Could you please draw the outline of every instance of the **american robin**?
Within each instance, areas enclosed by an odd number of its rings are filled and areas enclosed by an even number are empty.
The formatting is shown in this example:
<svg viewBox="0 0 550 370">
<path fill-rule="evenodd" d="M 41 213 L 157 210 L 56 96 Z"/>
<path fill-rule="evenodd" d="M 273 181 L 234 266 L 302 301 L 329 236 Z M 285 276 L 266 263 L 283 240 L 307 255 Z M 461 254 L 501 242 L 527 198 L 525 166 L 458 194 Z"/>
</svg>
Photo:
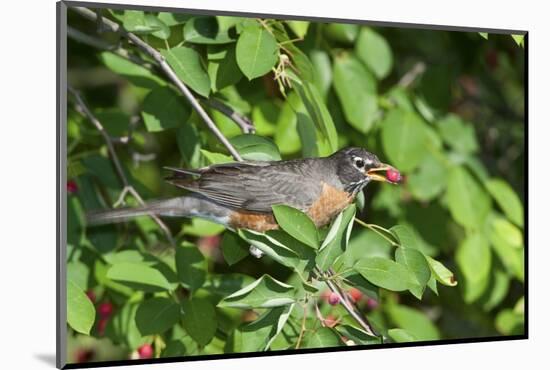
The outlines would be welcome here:
<svg viewBox="0 0 550 370">
<path fill-rule="evenodd" d="M 395 176 L 385 176 L 386 172 L 395 175 L 397 171 L 390 166 L 381 162 L 375 155 L 361 148 L 351 148 L 341 150 L 328 157 L 281 161 L 252 161 L 212 165 L 198 169 L 167 168 L 173 174 L 166 179 L 169 183 L 190 191 L 189 195 L 169 199 L 152 201 L 141 207 L 94 211 L 88 215 L 88 224 L 99 224 L 124 221 L 136 216 L 151 214 L 174 217 L 200 217 L 222 224 L 231 229 L 245 228 L 261 232 L 278 228 L 272 212 L 272 206 L 282 204 L 296 208 L 306 212 L 318 227 L 328 224 L 333 218 L 355 199 L 356 195 L 372 180 L 396 183 Z"/>
</svg>

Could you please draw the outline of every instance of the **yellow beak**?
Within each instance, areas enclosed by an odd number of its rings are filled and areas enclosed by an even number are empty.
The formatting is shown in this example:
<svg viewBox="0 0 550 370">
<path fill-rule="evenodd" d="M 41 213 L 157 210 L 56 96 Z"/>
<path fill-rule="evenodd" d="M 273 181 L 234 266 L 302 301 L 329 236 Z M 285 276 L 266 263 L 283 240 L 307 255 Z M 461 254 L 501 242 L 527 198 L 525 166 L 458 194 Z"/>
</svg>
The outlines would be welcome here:
<svg viewBox="0 0 550 370">
<path fill-rule="evenodd" d="M 374 168 L 369 169 L 366 173 L 372 180 L 376 181 L 387 182 L 388 182 L 392 183 L 386 177 L 384 172 L 384 174 L 380 174 L 377 172 L 386 171 L 390 169 L 393 169 L 393 167 L 387 164 L 382 163 L 381 166 Z"/>
</svg>

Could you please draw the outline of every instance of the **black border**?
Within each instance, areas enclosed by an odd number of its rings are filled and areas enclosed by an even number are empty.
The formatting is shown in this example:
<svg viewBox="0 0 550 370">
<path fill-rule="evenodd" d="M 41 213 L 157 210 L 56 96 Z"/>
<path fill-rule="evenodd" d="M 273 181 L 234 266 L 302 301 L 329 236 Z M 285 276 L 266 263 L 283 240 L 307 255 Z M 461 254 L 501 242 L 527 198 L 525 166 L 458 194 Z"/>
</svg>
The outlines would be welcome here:
<svg viewBox="0 0 550 370">
<path fill-rule="evenodd" d="M 56 278 L 57 299 L 56 322 L 57 328 L 56 367 L 60 369 L 72 369 L 151 364 L 258 357 L 350 351 L 377 349 L 406 348 L 411 347 L 494 342 L 529 339 L 528 258 L 528 209 L 528 175 L 529 171 L 528 162 L 529 153 L 528 148 L 528 114 L 529 110 L 528 87 L 529 32 L 525 30 L 499 29 L 415 23 L 389 22 L 353 19 L 327 18 L 323 17 L 231 11 L 123 4 L 117 4 L 61 0 L 56 3 L 57 29 L 57 70 L 57 143 L 56 164 L 57 186 L 56 191 L 57 208 L 56 219 L 57 223 Z M 66 213 L 66 186 L 65 159 L 64 155 L 66 143 L 64 125 L 66 118 L 66 20 L 67 8 L 80 6 L 89 8 L 108 9 L 128 9 L 150 11 L 158 11 L 202 15 L 216 15 L 273 18 L 287 20 L 303 20 L 319 22 L 332 22 L 354 24 L 368 24 L 373 26 L 469 32 L 485 32 L 497 34 L 524 34 L 524 48 L 525 52 L 524 65 L 524 194 L 524 265 L 525 271 L 524 334 L 520 335 L 448 339 L 442 339 L 434 341 L 422 341 L 406 343 L 394 343 L 318 348 L 283 350 L 264 352 L 253 352 L 184 356 L 153 359 L 138 359 L 102 361 L 87 363 L 66 363 L 66 284 L 64 262 Z"/>
</svg>

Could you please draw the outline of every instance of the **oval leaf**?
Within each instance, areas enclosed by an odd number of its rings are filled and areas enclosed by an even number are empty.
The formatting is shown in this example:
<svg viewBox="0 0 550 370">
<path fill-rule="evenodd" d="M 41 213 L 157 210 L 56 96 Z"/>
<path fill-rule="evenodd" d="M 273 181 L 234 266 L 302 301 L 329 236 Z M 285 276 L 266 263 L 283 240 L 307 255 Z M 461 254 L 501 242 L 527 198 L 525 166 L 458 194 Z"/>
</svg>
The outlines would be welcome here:
<svg viewBox="0 0 550 370">
<path fill-rule="evenodd" d="M 298 240 L 316 249 L 319 248 L 319 239 L 317 229 L 311 219 L 304 213 L 294 208 L 284 205 L 273 205 L 272 209 L 277 222 L 283 230 Z"/>
<path fill-rule="evenodd" d="M 413 277 L 411 286 L 409 289 L 412 294 L 420 300 L 425 288 L 431 276 L 431 271 L 428 263 L 423 253 L 415 249 L 409 248 L 397 248 L 395 254 L 395 258 L 397 262 L 407 267 L 412 274 Z"/>
<path fill-rule="evenodd" d="M 177 247 L 175 259 L 178 277 L 181 282 L 192 291 L 195 291 L 203 285 L 206 279 L 206 267 L 207 267 L 205 258 L 199 250 L 198 247 L 192 244 L 184 242 L 181 246 Z"/>
<path fill-rule="evenodd" d="M 114 264 L 108 271 L 107 274 L 107 278 L 117 281 L 125 283 L 135 288 L 147 291 L 153 291 L 172 290 L 174 287 L 159 270 L 141 263 L 122 262 Z"/>
<path fill-rule="evenodd" d="M 69 325 L 76 331 L 83 334 L 89 335 L 91 329 L 94 323 L 96 314 L 94 306 L 88 297 L 78 285 L 71 280 L 67 280 L 67 320 Z"/>
<path fill-rule="evenodd" d="M 500 179 L 491 179 L 485 183 L 488 190 L 491 195 L 496 201 L 499 206 L 504 212 L 507 217 L 518 226 L 523 227 L 524 219 L 524 211 L 523 206 L 518 196 L 508 183 Z"/>
<path fill-rule="evenodd" d="M 354 266 L 354 270 L 356 271 L 369 281 L 374 284 L 385 289 L 395 291 L 403 291 L 409 289 L 411 282 L 411 275 L 407 269 L 404 266 L 393 261 L 382 257 L 370 257 L 358 261 Z"/>
<path fill-rule="evenodd" d="M 192 48 L 185 46 L 181 46 L 170 49 L 161 51 L 161 52 L 178 77 L 187 85 L 197 93 L 208 98 L 210 91 L 210 80 L 208 75 L 201 62 L 199 54 Z"/>
<path fill-rule="evenodd" d="M 491 207 L 491 203 L 489 198 L 482 187 L 478 184 L 468 171 L 461 167 L 456 167 L 449 173 L 448 182 L 447 196 L 449 208 L 454 219 L 460 224 L 466 228 L 476 229 L 480 229 L 489 213 Z"/>
<path fill-rule="evenodd" d="M 278 60 L 278 45 L 273 35 L 263 28 L 255 27 L 247 27 L 241 33 L 237 42 L 236 53 L 237 63 L 245 76 L 250 80 L 268 73 Z"/>
<path fill-rule="evenodd" d="M 295 302 L 295 288 L 291 286 L 278 281 L 268 275 L 263 275 L 262 277 L 245 287 L 223 299 L 218 305 L 220 307 L 253 308 L 261 307 L 266 308 L 287 305 Z"/>
<path fill-rule="evenodd" d="M 360 31 L 355 48 L 356 53 L 363 63 L 375 74 L 378 79 L 382 79 L 390 73 L 393 62 L 393 56 L 389 45 L 385 38 L 369 28 L 365 27 Z"/>
<path fill-rule="evenodd" d="M 448 269 L 440 262 L 428 256 L 427 260 L 434 275 L 437 281 L 444 285 L 449 286 L 456 286 L 457 282 L 455 277 L 453 273 Z"/>
<path fill-rule="evenodd" d="M 465 294 L 464 298 L 466 302 L 471 303 L 482 295 L 485 289 L 488 285 L 491 269 L 491 252 L 488 241 L 480 234 L 476 233 L 466 237 L 460 245 L 456 253 L 456 259 L 465 279 Z"/>
<path fill-rule="evenodd" d="M 181 308 L 179 304 L 167 298 L 157 297 L 141 302 L 137 309 L 135 321 L 138 329 L 142 336 L 156 334 L 161 334 L 175 325 L 179 321 Z"/>
<path fill-rule="evenodd" d="M 427 148 L 426 143 L 427 139 L 425 125 L 422 119 L 414 112 L 396 109 L 389 112 L 382 122 L 382 143 L 384 150 L 392 164 L 404 172 L 410 171 L 417 167 L 427 153 Z"/>
<path fill-rule="evenodd" d="M 245 160 L 268 161 L 276 161 L 281 160 L 281 157 L 277 147 L 273 141 L 267 138 L 261 136 L 250 134 L 244 134 L 231 138 L 230 141 Z"/>
<path fill-rule="evenodd" d="M 146 97 L 143 103 L 142 112 L 142 116 L 146 127 L 149 132 L 156 132 L 171 128 L 183 126 L 187 121 L 191 113 L 189 105 L 169 87 L 158 87 L 150 92 Z"/>
<path fill-rule="evenodd" d="M 183 318 L 183 325 L 188 334 L 201 346 L 204 346 L 210 342 L 216 333 L 217 327 L 217 318 L 214 306 L 206 299 L 196 297 L 190 300 L 186 300 L 182 302 L 182 308 L 184 313 Z"/>
<path fill-rule="evenodd" d="M 234 42 L 234 38 L 230 35 L 229 30 L 220 27 L 216 18 L 214 17 L 193 17 L 185 23 L 183 31 L 185 41 L 190 43 L 205 44 L 222 44 Z"/>
<path fill-rule="evenodd" d="M 349 55 L 344 55 L 335 60 L 333 73 L 335 90 L 342 106 L 346 119 L 355 128 L 363 133 L 368 132 L 372 126 L 377 115 L 377 108 L 376 81 L 369 71 L 365 69 L 361 63 L 355 58 Z"/>
</svg>

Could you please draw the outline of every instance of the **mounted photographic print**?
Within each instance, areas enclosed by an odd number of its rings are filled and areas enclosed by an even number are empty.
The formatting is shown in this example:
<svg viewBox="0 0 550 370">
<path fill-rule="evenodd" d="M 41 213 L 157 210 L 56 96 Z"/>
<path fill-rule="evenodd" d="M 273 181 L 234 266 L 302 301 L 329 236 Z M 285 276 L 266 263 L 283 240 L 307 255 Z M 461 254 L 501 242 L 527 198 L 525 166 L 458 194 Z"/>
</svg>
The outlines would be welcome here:
<svg viewBox="0 0 550 370">
<path fill-rule="evenodd" d="M 527 192 L 526 32 L 327 19 L 277 15 L 63 2 L 58 3 L 59 236 L 58 255 L 58 366 L 68 368 L 349 350 L 526 338 L 526 216 Z"/>
</svg>

